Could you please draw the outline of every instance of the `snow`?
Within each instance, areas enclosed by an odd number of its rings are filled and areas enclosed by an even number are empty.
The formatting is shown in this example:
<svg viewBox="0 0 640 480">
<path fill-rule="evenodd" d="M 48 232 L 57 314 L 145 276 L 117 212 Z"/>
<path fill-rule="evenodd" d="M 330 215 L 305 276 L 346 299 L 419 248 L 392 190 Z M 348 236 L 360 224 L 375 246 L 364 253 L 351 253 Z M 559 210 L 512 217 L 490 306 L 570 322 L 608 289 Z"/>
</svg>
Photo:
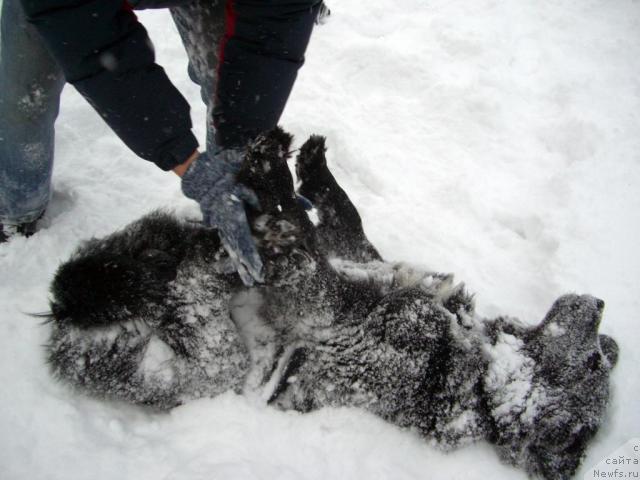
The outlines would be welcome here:
<svg viewBox="0 0 640 480">
<path fill-rule="evenodd" d="M 475 295 L 480 315 L 510 314 L 536 324 L 556 297 L 569 291 L 594 294 L 608 303 L 600 330 L 619 341 L 620 361 L 613 373 L 613 397 L 609 415 L 576 478 L 640 432 L 639 330 L 637 326 L 640 216 L 640 2 L 633 0 L 555 0 L 550 2 L 430 0 L 331 1 L 332 17 L 316 31 L 281 125 L 296 135 L 298 145 L 314 132 L 328 137 L 330 167 L 361 212 L 366 232 L 386 260 L 406 262 L 426 271 L 454 272 Z M 178 178 L 132 156 L 74 90 L 65 89 L 58 129 L 53 201 L 37 234 L 0 247 L 0 478 L 11 480 L 68 479 L 347 479 L 519 479 L 526 475 L 500 463 L 492 448 L 483 442 L 445 455 L 410 432 L 402 431 L 358 410 L 328 409 L 306 415 L 274 411 L 257 400 L 230 394 L 190 403 L 165 414 L 84 397 L 51 380 L 43 359 L 48 327 L 25 313 L 47 311 L 47 287 L 56 268 L 83 238 L 105 235 L 158 207 L 172 208 L 180 215 L 197 215 L 197 206 L 180 194 Z M 188 80 L 183 49 L 166 11 L 140 13 L 155 43 L 159 60 L 191 103 L 197 133 L 204 143 L 204 111 L 197 88 Z"/>
<path fill-rule="evenodd" d="M 173 379 L 176 373 L 172 367 L 171 363 L 175 356 L 173 351 L 167 344 L 153 334 L 148 344 L 143 358 L 140 367 L 142 371 L 146 371 L 160 378 L 158 379 L 165 383 L 170 383 Z"/>
<path fill-rule="evenodd" d="M 517 410 L 519 405 L 525 404 L 533 386 L 534 360 L 522 352 L 524 343 L 512 335 L 501 332 L 498 337 L 495 345 L 489 345 L 485 346 L 486 353 L 491 360 L 487 375 L 486 386 L 495 398 L 496 407 L 492 411 L 493 415 L 508 424 L 514 420 L 509 413 Z M 533 412 L 526 417 L 534 418 Z"/>
</svg>

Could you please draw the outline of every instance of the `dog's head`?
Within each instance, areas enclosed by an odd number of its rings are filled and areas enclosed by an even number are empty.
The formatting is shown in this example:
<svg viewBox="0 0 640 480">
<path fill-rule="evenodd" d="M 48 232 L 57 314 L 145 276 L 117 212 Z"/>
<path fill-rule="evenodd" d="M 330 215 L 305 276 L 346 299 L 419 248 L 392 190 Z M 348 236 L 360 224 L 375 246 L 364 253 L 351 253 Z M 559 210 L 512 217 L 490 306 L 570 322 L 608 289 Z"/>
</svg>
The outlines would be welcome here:
<svg viewBox="0 0 640 480">
<path fill-rule="evenodd" d="M 102 239 L 93 239 L 80 246 L 71 259 L 61 265 L 55 275 L 51 287 L 51 312 L 54 319 L 82 328 L 104 326 L 140 317 L 153 317 L 155 310 L 165 299 L 170 282 L 175 279 L 178 267 L 185 259 L 198 258 L 207 263 L 213 263 L 215 254 L 219 251 L 220 242 L 217 236 L 194 223 L 176 220 L 172 215 L 160 212 L 155 212 Z"/>
<path fill-rule="evenodd" d="M 108 325 L 140 317 L 153 318 L 162 304 L 181 264 L 194 261 L 203 266 L 203 272 L 213 265 L 219 256 L 224 256 L 218 234 L 195 223 L 178 220 L 170 214 L 157 212 L 146 216 L 123 229 L 104 238 L 90 240 L 80 247 L 71 258 L 58 269 L 51 286 L 51 309 L 53 318 L 83 328 Z M 287 163 L 292 137 L 279 129 L 260 137 L 248 148 L 245 163 L 237 179 L 255 191 L 262 207 L 260 211 L 247 210 L 254 237 L 265 266 L 266 284 L 274 286 L 297 283 L 315 272 L 320 256 L 315 245 L 314 228 L 295 194 L 293 182 Z M 240 286 L 240 281 L 230 272 L 227 279 L 231 285 Z"/>
</svg>

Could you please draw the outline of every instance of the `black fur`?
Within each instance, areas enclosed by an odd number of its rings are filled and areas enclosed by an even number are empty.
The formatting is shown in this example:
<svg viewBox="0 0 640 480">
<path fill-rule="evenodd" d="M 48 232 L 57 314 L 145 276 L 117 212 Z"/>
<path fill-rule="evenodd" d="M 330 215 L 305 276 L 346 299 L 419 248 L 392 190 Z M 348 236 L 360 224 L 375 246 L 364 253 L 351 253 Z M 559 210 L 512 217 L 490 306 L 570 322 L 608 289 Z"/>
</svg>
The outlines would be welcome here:
<svg viewBox="0 0 640 480">
<path fill-rule="evenodd" d="M 329 255 L 352 261 L 365 262 L 382 259 L 376 249 L 369 241 L 364 233 L 360 217 L 356 209 L 344 191 L 338 184 L 328 168 L 325 157 L 326 148 L 324 137 L 314 135 L 302 146 L 296 164 L 296 172 L 299 179 L 302 183 L 299 189 L 300 194 L 308 198 L 317 209 L 320 221 L 316 228 L 316 235 L 323 251 Z"/>
<path fill-rule="evenodd" d="M 54 375 L 90 393 L 166 408 L 194 398 L 215 395 L 226 390 L 257 391 L 275 407 L 306 412 L 327 406 L 357 406 L 401 427 L 409 427 L 449 448 L 484 438 L 496 446 L 502 458 L 534 475 L 549 479 L 567 479 L 576 471 L 588 443 L 601 423 L 609 397 L 608 378 L 618 356 L 616 341 L 597 332 L 604 304 L 591 296 L 561 296 L 538 327 L 528 327 L 512 318 L 481 319 L 474 312 L 473 297 L 449 275 L 416 271 L 406 265 L 385 263 L 365 236 L 357 210 L 326 167 L 324 139 L 314 136 L 301 148 L 296 169 L 301 185 L 298 192 L 314 202 L 320 221 L 315 227 L 297 201 L 286 162 L 292 137 L 278 129 L 254 144 L 239 178 L 258 193 L 263 211 L 248 213 L 266 269 L 266 284 L 246 290 L 232 270 L 215 232 L 166 214 L 155 213 L 106 238 L 88 242 L 58 271 L 52 285 L 54 323 L 48 353 Z"/>
</svg>

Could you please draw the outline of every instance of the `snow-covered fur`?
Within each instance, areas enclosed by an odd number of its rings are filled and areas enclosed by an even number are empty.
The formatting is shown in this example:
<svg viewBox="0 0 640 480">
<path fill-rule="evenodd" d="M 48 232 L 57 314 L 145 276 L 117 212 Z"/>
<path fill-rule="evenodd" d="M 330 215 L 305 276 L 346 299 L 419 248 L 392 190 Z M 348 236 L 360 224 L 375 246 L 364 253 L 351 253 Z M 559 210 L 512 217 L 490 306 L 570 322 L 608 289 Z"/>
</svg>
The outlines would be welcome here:
<svg viewBox="0 0 640 480">
<path fill-rule="evenodd" d="M 266 284 L 246 290 L 233 270 L 215 232 L 165 213 L 152 214 L 105 238 L 87 242 L 58 270 L 52 285 L 52 333 L 47 355 L 55 376 L 89 393 L 167 409 L 194 398 L 213 396 L 229 389 L 261 397 L 275 407 L 306 412 L 327 406 L 361 407 L 398 426 L 410 428 L 448 448 L 483 439 L 495 445 L 504 459 L 534 475 L 549 479 L 569 478 L 577 469 L 588 442 L 601 424 L 609 397 L 608 376 L 617 359 L 617 345 L 611 338 L 597 334 L 604 303 L 588 295 L 566 295 L 557 300 L 539 326 L 529 327 L 512 318 L 482 319 L 475 314 L 472 297 L 449 275 L 419 271 L 407 265 L 385 263 L 364 234 L 358 213 L 326 167 L 324 139 L 314 136 L 301 148 L 296 167 L 301 193 L 315 204 L 317 223 L 313 224 L 297 199 L 286 161 L 291 138 L 280 129 L 259 140 L 250 150 L 239 179 L 256 190 L 263 210 L 249 215 L 266 270 Z"/>
</svg>

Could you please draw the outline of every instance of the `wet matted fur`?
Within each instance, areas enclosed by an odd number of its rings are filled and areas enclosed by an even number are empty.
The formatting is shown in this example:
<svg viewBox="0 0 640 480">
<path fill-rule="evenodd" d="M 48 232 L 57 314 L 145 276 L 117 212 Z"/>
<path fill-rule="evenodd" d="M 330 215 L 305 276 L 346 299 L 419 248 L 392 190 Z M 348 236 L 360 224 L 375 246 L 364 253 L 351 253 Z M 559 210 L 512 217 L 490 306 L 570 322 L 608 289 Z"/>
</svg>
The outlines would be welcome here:
<svg viewBox="0 0 640 480">
<path fill-rule="evenodd" d="M 53 320 L 48 357 L 54 376 L 88 393 L 167 409 L 194 398 L 213 396 L 228 390 L 258 394 L 275 407 L 306 412 L 326 406 L 351 406 L 363 408 L 396 425 L 411 428 L 449 448 L 484 438 L 496 446 L 502 458 L 536 476 L 551 479 L 569 478 L 578 467 L 588 443 L 602 423 L 609 396 L 609 374 L 617 359 L 616 341 L 598 333 L 604 302 L 588 295 L 566 295 L 558 299 L 540 324 L 531 328 L 512 318 L 482 319 L 475 314 L 473 301 L 462 285 L 454 285 L 451 275 L 417 271 L 406 265 L 385 263 L 364 234 L 357 210 L 326 167 L 324 138 L 312 136 L 301 149 L 296 162 L 299 190 L 315 206 L 317 222 L 312 223 L 296 196 L 286 161 L 292 137 L 278 129 L 258 141 L 249 150 L 240 180 L 253 188 L 260 198 L 262 211 L 248 213 L 265 266 L 266 283 L 247 290 L 232 269 L 215 231 L 165 213 L 154 213 L 105 238 L 88 241 L 58 270 L 51 287 Z"/>
</svg>

